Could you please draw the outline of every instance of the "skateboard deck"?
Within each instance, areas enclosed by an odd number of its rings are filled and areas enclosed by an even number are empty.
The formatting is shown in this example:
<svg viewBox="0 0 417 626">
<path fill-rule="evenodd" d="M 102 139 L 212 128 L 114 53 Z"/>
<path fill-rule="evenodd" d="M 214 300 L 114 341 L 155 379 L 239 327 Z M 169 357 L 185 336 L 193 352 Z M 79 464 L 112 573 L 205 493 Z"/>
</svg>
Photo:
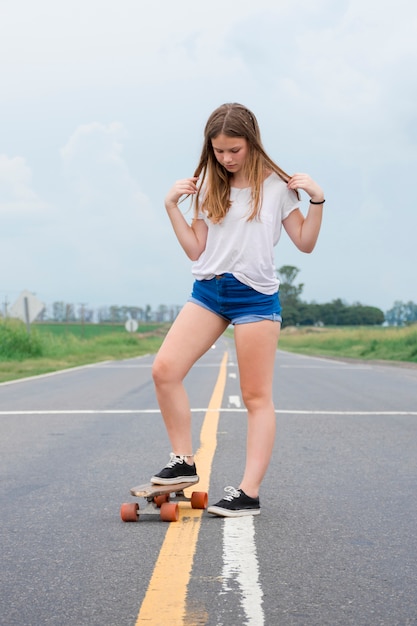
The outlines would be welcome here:
<svg viewBox="0 0 417 626">
<path fill-rule="evenodd" d="M 159 485 L 151 483 L 145 483 L 135 487 L 130 490 L 132 496 L 145 499 L 146 505 L 141 509 L 138 502 L 131 502 L 122 504 L 120 512 L 121 518 L 124 522 L 134 522 L 139 521 L 139 515 L 159 515 L 162 521 L 178 521 L 179 517 L 179 502 L 186 502 L 190 503 L 192 508 L 197 509 L 206 509 L 208 501 L 208 494 L 205 492 L 192 492 L 191 497 L 185 495 L 183 490 L 198 484 L 188 482 L 165 485 Z"/>
</svg>

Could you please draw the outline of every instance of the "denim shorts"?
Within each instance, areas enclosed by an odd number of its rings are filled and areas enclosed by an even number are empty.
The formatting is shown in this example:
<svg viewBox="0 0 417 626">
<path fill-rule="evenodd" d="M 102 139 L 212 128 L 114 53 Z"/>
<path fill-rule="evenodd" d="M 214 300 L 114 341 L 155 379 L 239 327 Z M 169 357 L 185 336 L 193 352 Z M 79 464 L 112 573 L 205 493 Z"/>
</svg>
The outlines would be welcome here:
<svg viewBox="0 0 417 626">
<path fill-rule="evenodd" d="M 281 309 L 278 292 L 271 295 L 263 294 L 242 283 L 229 273 L 225 273 L 208 280 L 195 280 L 191 296 L 188 301 L 199 305 L 218 315 L 233 325 L 268 320 L 282 322 Z"/>
</svg>

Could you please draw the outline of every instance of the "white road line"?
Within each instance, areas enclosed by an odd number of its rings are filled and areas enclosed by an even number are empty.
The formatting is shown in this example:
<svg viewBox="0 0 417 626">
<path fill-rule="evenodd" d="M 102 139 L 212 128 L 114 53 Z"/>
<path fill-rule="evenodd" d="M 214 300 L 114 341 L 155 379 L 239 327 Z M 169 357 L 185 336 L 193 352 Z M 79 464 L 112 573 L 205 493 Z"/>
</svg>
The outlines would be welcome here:
<svg viewBox="0 0 417 626">
<path fill-rule="evenodd" d="M 240 408 L 241 406 L 241 400 L 239 395 L 229 395 L 228 400 L 228 407 L 233 407 Z"/>
<path fill-rule="evenodd" d="M 264 626 L 264 615 L 262 606 L 263 594 L 259 579 L 259 564 L 256 550 L 254 525 L 252 516 L 226 519 L 223 525 L 223 552 L 222 589 L 225 594 L 235 591 L 235 584 L 238 584 L 240 601 L 246 617 L 245 623 L 249 626 Z"/>
<path fill-rule="evenodd" d="M 62 374 L 69 373 L 79 370 L 89 368 L 101 366 L 105 365 L 112 362 L 106 361 L 95 363 L 80 366 L 76 366 L 64 369 L 28 377 L 17 379 L 12 380 L 0 383 L 0 386 L 4 386 L 9 385 L 16 384 L 37 379 L 46 378 Z"/>
<path fill-rule="evenodd" d="M 328 357 L 324 357 L 309 355 L 287 351 L 280 349 L 276 353 L 289 356 L 299 360 L 320 361 L 324 363 L 330 363 L 336 365 L 347 366 L 348 364 L 347 362 L 341 361 L 334 359 L 330 356 Z"/>
<path fill-rule="evenodd" d="M 86 414 L 109 415 L 153 414 L 160 413 L 159 409 L 139 409 L 68 409 L 62 410 L 58 409 L 36 410 L 0 410 L 0 416 L 13 415 L 79 415 Z M 291 415 L 358 416 L 417 416 L 417 411 L 360 411 L 354 410 L 350 411 L 328 410 L 312 410 L 280 409 L 275 411 L 276 414 Z M 246 412 L 246 408 L 225 408 L 220 407 L 211 409 L 203 408 L 197 408 L 191 409 L 191 413 L 209 412 L 211 411 L 216 412 L 220 410 L 223 413 L 241 413 Z"/>
<path fill-rule="evenodd" d="M 334 370 L 340 368 L 344 370 L 367 370 L 374 369 L 369 365 L 353 365 L 341 364 L 337 363 L 336 366 L 333 361 L 330 365 L 325 364 L 321 365 L 301 365 L 303 364 L 296 365 L 278 364 L 278 367 L 284 369 L 330 369 Z"/>
<path fill-rule="evenodd" d="M 106 364 L 105 368 L 108 369 L 133 369 L 148 368 L 148 369 L 152 367 L 152 363 L 148 363 L 142 364 L 143 363 L 131 364 L 125 364 L 117 363 L 119 364 L 108 363 L 110 364 Z"/>
</svg>

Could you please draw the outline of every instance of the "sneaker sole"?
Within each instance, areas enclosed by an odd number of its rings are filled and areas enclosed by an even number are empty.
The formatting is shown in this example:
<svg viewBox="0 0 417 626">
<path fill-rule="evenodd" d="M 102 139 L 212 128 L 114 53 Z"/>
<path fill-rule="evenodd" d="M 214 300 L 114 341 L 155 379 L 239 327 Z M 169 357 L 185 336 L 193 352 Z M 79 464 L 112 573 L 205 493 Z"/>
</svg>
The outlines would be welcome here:
<svg viewBox="0 0 417 626">
<path fill-rule="evenodd" d="M 180 476 L 173 478 L 169 479 L 165 479 L 154 476 L 150 479 L 150 483 L 157 485 L 166 485 L 182 483 L 199 483 L 199 476 L 195 475 L 196 476 Z"/>
<path fill-rule="evenodd" d="M 220 507 L 214 506 L 210 506 L 207 510 L 208 513 L 218 516 L 225 517 L 237 517 L 255 515 L 260 515 L 260 509 L 244 509 L 234 510 L 224 509 Z"/>
</svg>

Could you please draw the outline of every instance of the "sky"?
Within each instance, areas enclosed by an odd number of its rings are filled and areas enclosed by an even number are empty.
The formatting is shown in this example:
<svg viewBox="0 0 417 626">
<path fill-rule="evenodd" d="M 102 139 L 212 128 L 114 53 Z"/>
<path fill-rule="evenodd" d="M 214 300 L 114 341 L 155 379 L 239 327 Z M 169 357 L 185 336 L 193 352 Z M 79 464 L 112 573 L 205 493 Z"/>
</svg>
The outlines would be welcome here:
<svg viewBox="0 0 417 626">
<path fill-rule="evenodd" d="M 164 208 L 164 197 L 175 181 L 192 175 L 199 158 L 206 119 L 223 102 L 240 102 L 252 110 L 258 119 L 266 152 L 288 173 L 308 172 L 325 190 L 324 220 L 319 240 L 312 254 L 299 253 L 284 232 L 275 251 L 275 266 L 292 265 L 300 269 L 295 284 L 304 283 L 303 301 L 325 303 L 340 298 L 349 304 L 360 303 L 388 310 L 396 300 L 417 302 L 417 203 L 413 196 L 417 166 L 417 4 L 412 0 L 226 0 L 197 3 L 186 0 L 117 0 L 74 0 L 64 3 L 53 0 L 15 0 L 2 6 L 0 25 L 0 312 L 26 288 L 48 305 L 60 301 L 96 307 L 112 305 L 144 306 L 182 305 L 191 293 L 191 264 L 176 241 Z M 308 211 L 308 197 L 303 193 L 302 212 Z"/>
</svg>

